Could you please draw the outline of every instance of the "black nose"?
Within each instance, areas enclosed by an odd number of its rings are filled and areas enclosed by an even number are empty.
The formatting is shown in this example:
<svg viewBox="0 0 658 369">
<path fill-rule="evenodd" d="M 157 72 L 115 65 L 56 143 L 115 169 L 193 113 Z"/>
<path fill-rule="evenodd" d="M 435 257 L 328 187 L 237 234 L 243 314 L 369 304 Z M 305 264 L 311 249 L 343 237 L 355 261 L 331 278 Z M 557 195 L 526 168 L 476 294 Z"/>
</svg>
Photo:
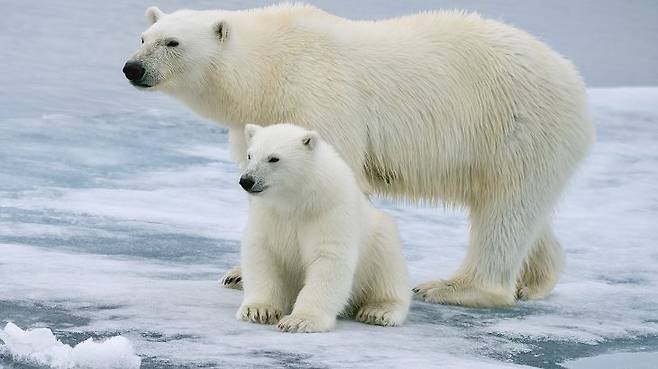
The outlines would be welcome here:
<svg viewBox="0 0 658 369">
<path fill-rule="evenodd" d="M 246 176 L 244 175 L 240 177 L 239 183 L 244 190 L 248 191 L 252 189 L 255 183 L 255 182 L 251 176 Z"/>
<path fill-rule="evenodd" d="M 145 73 L 145 70 L 140 63 L 133 61 L 127 61 L 123 68 L 123 72 L 128 80 L 133 81 L 138 81 L 142 79 Z"/>
</svg>

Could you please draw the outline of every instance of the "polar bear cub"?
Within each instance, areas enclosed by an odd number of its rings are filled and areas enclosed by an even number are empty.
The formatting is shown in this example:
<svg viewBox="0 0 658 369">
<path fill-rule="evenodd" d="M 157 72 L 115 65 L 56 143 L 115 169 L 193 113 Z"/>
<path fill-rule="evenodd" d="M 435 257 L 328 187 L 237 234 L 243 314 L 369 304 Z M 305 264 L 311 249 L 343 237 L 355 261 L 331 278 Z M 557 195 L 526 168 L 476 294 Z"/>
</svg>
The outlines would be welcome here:
<svg viewBox="0 0 658 369">
<path fill-rule="evenodd" d="M 242 240 L 241 260 L 244 297 L 236 317 L 242 320 L 267 324 L 277 323 L 280 330 L 288 332 L 319 332 L 334 329 L 337 315 L 343 314 L 365 323 L 396 327 L 403 322 L 408 312 L 411 296 L 407 273 L 396 223 L 392 217 L 375 208 L 361 191 L 353 172 L 332 147 L 321 139 L 317 133 L 291 124 L 279 124 L 266 127 L 250 124 L 244 128 L 248 147 L 248 161 L 239 183 L 250 195 L 249 221 Z"/>
</svg>

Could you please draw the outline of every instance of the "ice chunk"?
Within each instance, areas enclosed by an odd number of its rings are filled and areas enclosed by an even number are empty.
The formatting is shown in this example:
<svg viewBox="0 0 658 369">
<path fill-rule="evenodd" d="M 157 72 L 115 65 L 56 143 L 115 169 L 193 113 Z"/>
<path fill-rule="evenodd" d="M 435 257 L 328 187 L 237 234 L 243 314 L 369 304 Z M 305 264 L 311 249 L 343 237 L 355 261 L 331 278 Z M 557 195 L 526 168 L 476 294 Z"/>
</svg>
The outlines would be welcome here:
<svg viewBox="0 0 658 369">
<path fill-rule="evenodd" d="M 109 338 L 101 342 L 95 342 L 90 338 L 74 347 L 62 343 L 54 335 L 49 328 L 39 328 L 28 330 L 23 330 L 10 321 L 0 333 L 0 340 L 5 342 L 5 346 L 0 345 L 0 352 L 4 351 L 15 360 L 35 364 L 47 366 L 56 369 L 80 369 L 84 368 L 105 369 L 121 368 L 126 369 L 139 368 L 141 364 L 141 358 L 135 354 L 132 344 L 127 338 L 119 336 Z"/>
</svg>

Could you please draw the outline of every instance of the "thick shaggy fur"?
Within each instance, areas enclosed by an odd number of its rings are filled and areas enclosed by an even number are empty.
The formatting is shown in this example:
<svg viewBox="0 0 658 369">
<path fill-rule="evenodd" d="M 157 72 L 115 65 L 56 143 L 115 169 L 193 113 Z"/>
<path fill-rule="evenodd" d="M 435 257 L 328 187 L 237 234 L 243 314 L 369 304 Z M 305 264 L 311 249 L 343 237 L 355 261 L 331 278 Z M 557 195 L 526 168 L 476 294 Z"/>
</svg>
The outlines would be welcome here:
<svg viewBox="0 0 658 369">
<path fill-rule="evenodd" d="M 237 319 L 262 323 L 277 323 L 280 330 L 292 332 L 311 332 L 326 331 L 334 328 L 337 314 L 343 311 L 363 322 L 388 326 L 399 326 L 407 316 L 411 295 L 404 258 L 401 251 L 397 226 L 392 217 L 374 208 L 360 189 L 352 171 L 336 152 L 315 133 L 290 124 L 279 124 L 264 128 L 254 125 L 246 125 L 249 159 L 241 177 L 252 179 L 249 221 L 243 238 L 241 251 L 244 292 L 243 302 L 237 313 Z"/>
<path fill-rule="evenodd" d="M 485 307 L 511 305 L 517 297 L 542 298 L 553 289 L 563 265 L 563 252 L 551 229 L 550 215 L 567 181 L 589 150 L 594 135 L 583 81 L 571 63 L 527 33 L 504 24 L 462 12 L 431 12 L 380 21 L 355 21 L 337 17 L 307 5 L 282 5 L 243 11 L 180 11 L 167 15 L 152 7 L 147 13 L 152 25 L 144 34 L 145 44 L 132 58 L 146 66 L 145 84 L 182 100 L 199 114 L 230 127 L 230 145 L 236 162 L 244 168 L 246 143 L 242 131 L 247 122 L 267 125 L 278 122 L 292 122 L 319 132 L 339 153 L 355 173 L 363 191 L 402 200 L 463 206 L 470 208 L 471 232 L 468 256 L 451 280 L 425 283 L 415 289 L 417 297 L 431 302 Z M 163 39 L 176 38 L 181 44 L 173 49 L 164 46 Z"/>
</svg>

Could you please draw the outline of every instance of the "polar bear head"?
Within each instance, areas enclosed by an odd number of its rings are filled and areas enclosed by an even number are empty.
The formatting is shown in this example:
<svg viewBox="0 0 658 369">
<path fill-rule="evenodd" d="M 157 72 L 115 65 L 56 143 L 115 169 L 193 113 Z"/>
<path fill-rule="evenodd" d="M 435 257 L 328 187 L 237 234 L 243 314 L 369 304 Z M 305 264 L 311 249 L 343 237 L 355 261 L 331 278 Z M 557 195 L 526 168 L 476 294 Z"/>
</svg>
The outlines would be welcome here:
<svg viewBox="0 0 658 369">
<path fill-rule="evenodd" d="M 292 124 L 279 124 L 263 127 L 249 123 L 245 128 L 245 136 L 248 144 L 247 155 L 248 162 L 240 178 L 239 184 L 251 195 L 270 197 L 280 195 L 290 198 L 300 194 L 302 187 L 312 181 L 320 138 L 317 133 Z"/>
<path fill-rule="evenodd" d="M 317 41 L 306 32 L 298 27 L 293 19 L 307 19 L 330 16 L 319 9 L 301 4 L 284 4 L 255 9 L 245 10 L 179 10 L 168 14 L 155 7 L 148 8 L 146 14 L 147 28 L 141 35 L 142 45 L 124 65 L 123 72 L 132 85 L 142 90 L 163 92 L 183 102 L 201 116 L 241 130 L 246 123 L 255 122 L 269 123 L 288 121 L 292 108 L 286 102 L 298 100 L 289 97 L 309 93 L 303 88 L 292 89 L 284 87 L 295 85 L 288 78 L 300 71 L 299 56 L 309 55 L 309 45 L 317 45 Z M 335 65 L 331 58 L 316 56 L 306 60 L 312 61 L 312 70 L 317 70 L 319 63 L 326 61 L 326 68 L 332 69 Z"/>
<path fill-rule="evenodd" d="M 144 89 L 157 89 L 172 93 L 185 90 L 197 91 L 206 80 L 210 73 L 221 66 L 223 51 L 230 37 L 229 26 L 225 20 L 226 12 L 220 11 L 202 11 L 182 10 L 167 15 L 156 7 L 149 7 L 146 13 L 146 20 L 149 27 L 141 36 L 141 47 L 125 64 L 123 70 L 126 77 L 134 86 Z"/>
</svg>

